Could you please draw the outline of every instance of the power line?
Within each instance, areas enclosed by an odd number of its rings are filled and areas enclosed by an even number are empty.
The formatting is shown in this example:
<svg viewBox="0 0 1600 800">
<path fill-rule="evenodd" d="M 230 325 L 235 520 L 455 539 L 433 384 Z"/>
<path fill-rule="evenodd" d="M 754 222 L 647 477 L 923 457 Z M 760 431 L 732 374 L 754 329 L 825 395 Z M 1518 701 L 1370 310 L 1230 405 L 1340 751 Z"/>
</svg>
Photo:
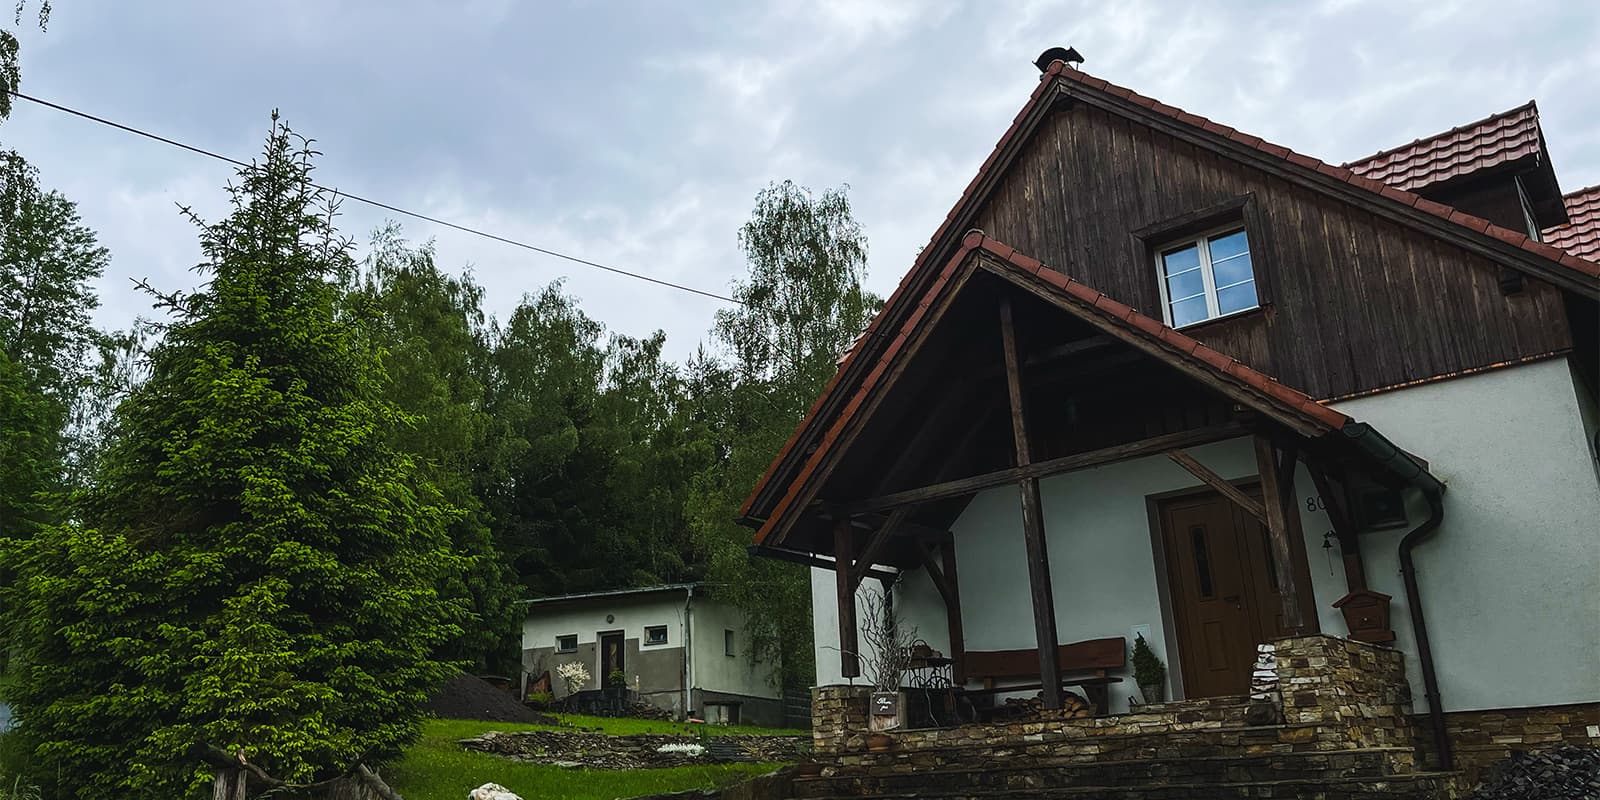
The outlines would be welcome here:
<svg viewBox="0 0 1600 800">
<path fill-rule="evenodd" d="M 311 184 L 317 188 L 357 202 L 398 214 L 588 267 L 729 303 L 742 304 L 737 300 L 727 296 L 589 260 L 456 223 L 319 184 Z M 247 169 L 252 169 L 253 165 L 209 150 L 16 91 L 10 91 L 11 96 L 106 126 Z"/>
</svg>

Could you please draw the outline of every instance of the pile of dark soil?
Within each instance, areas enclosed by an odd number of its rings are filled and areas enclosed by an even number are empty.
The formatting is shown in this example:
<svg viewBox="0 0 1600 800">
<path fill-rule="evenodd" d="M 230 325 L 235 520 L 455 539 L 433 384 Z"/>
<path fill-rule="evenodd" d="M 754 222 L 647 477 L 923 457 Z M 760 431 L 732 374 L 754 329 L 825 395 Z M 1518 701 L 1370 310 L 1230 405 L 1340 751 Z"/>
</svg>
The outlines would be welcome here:
<svg viewBox="0 0 1600 800">
<path fill-rule="evenodd" d="M 506 722 L 549 724 L 560 724 L 557 719 L 538 713 L 520 703 L 510 694 L 475 676 L 462 674 L 450 680 L 423 708 L 439 718 Z"/>
<path fill-rule="evenodd" d="M 1531 754 L 1519 754 L 1495 768 L 1491 778 L 1468 796 L 1469 800 L 1594 800 L 1600 797 L 1600 748 L 1566 746 Z"/>
</svg>

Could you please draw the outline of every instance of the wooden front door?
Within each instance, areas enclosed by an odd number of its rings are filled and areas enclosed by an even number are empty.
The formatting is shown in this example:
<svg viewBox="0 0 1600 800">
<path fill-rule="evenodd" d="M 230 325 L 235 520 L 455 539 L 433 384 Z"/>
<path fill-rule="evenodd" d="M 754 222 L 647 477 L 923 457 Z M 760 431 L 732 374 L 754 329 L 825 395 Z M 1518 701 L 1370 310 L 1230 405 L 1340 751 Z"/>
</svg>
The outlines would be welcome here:
<svg viewBox="0 0 1600 800">
<path fill-rule="evenodd" d="M 612 674 L 620 672 L 625 674 L 624 652 L 625 648 L 625 636 L 623 632 L 601 633 L 598 637 L 601 672 L 599 676 L 599 684 L 604 687 L 613 687 Z"/>
<path fill-rule="evenodd" d="M 1291 633 L 1283 627 L 1282 606 L 1266 530 L 1256 519 L 1219 494 L 1207 493 L 1168 500 L 1161 505 L 1162 532 L 1186 696 L 1191 698 L 1247 694 L 1257 645 Z M 1302 605 L 1305 619 L 1315 621 L 1309 580 L 1303 580 Z M 1303 564 L 1296 564 L 1296 576 L 1308 573 Z M 1303 551 L 1294 547 L 1294 557 L 1303 562 Z M 1259 488 L 1249 493 L 1259 499 Z"/>
</svg>

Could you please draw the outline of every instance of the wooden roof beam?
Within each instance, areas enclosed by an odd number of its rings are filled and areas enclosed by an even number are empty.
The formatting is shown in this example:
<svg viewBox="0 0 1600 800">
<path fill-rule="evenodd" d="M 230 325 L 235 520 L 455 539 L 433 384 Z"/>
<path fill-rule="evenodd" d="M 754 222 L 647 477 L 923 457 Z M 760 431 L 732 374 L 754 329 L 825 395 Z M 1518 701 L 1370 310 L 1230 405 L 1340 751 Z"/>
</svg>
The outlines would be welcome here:
<svg viewBox="0 0 1600 800">
<path fill-rule="evenodd" d="M 1160 454 L 1178 448 L 1191 447 L 1255 433 L 1256 425 L 1249 421 L 1232 421 L 1226 423 L 1156 436 L 1141 440 L 996 471 L 837 505 L 840 512 L 855 515 L 887 511 L 898 507 L 973 494 L 988 489 L 1013 484 L 1028 478 L 1041 478 L 1150 455 Z"/>
</svg>

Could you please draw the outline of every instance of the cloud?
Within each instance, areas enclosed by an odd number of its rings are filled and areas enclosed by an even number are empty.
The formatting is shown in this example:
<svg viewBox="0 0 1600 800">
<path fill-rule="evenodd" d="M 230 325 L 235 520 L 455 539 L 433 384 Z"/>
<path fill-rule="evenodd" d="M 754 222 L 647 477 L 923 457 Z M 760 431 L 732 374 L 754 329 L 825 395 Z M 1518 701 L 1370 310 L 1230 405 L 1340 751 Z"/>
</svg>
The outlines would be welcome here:
<svg viewBox="0 0 1600 800">
<path fill-rule="evenodd" d="M 1009 2 L 877 2 L 637 4 L 473 2 L 456 4 L 296 1 L 270 9 L 188 0 L 154 5 L 86 0 L 58 7 L 47 33 L 23 32 L 24 89 L 233 155 L 256 152 L 274 106 L 325 150 L 318 176 L 345 189 L 583 257 L 724 293 L 744 266 L 734 236 L 762 185 L 787 178 L 818 190 L 845 183 L 871 241 L 870 286 L 881 293 L 892 289 L 1037 83 L 1031 59 L 1051 44 L 1078 46 L 1091 73 L 1327 160 L 1345 161 L 1537 98 L 1556 165 L 1567 189 L 1600 182 L 1600 98 L 1589 85 L 1600 70 L 1600 6 L 1540 0 L 1511 16 L 1490 0 L 1408 4 L 1338 0 L 1196 4 L 1164 0 L 1013 0 Z M 195 234 L 173 211 L 175 200 L 220 212 L 226 167 L 24 104 L 0 136 L 42 167 L 47 182 L 71 195 L 114 256 L 99 319 L 116 327 L 149 305 L 128 288 L 128 278 L 147 276 L 169 287 L 194 281 Z M 590 313 L 624 334 L 667 330 L 670 354 L 683 358 L 704 337 L 717 303 L 421 223 L 404 221 L 411 239 L 437 238 L 441 264 L 472 268 L 502 316 L 525 293 L 563 275 Z M 345 229 L 359 236 L 383 221 L 383 213 L 346 205 Z"/>
</svg>

